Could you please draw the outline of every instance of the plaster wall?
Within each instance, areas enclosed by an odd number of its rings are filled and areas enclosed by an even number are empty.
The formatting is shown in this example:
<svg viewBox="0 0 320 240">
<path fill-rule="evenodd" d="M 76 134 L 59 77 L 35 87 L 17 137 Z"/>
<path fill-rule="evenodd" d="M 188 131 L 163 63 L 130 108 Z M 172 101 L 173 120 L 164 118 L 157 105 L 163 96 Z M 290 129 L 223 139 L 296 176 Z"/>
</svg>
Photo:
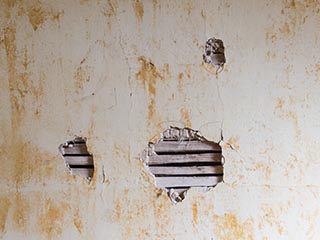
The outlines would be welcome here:
<svg viewBox="0 0 320 240">
<path fill-rule="evenodd" d="M 0 239 L 204 239 L 291 239 L 318 239 L 320 235 L 320 95 L 320 1 L 245 0 L 237 1 L 101 1 L 72 0 L 64 1 L 29 1 L 1 0 L 0 6 Z M 223 154 L 225 158 L 224 182 L 208 193 L 192 189 L 182 203 L 173 205 L 165 194 L 155 188 L 154 181 L 139 159 L 139 155 L 149 141 L 171 125 L 196 129 L 209 139 L 219 141 L 223 132 Z M 90 151 L 94 154 L 95 171 L 93 180 L 89 186 L 84 178 L 69 175 L 58 152 L 58 145 L 72 138 L 76 135 L 87 137 Z M 216 76 L 213 68 L 202 63 L 203 46 L 210 36 L 224 40 L 227 62 L 223 72 Z"/>
</svg>

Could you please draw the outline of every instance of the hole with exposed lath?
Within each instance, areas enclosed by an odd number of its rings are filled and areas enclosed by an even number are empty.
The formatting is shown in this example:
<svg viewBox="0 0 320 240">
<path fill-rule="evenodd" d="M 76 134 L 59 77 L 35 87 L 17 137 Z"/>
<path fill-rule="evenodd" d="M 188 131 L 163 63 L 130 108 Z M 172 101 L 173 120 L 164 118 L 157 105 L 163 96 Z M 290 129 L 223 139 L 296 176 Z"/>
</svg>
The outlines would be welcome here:
<svg viewBox="0 0 320 240">
<path fill-rule="evenodd" d="M 144 150 L 141 157 L 150 173 L 154 176 L 156 186 L 166 191 L 170 199 L 175 203 L 182 201 L 185 197 L 187 190 L 192 187 L 201 187 L 210 188 L 216 186 L 219 182 L 223 181 L 223 159 L 221 146 L 217 143 L 208 140 L 199 134 L 199 132 L 188 128 L 183 128 L 171 127 L 162 133 L 158 141 L 149 143 L 148 147 Z"/>
<path fill-rule="evenodd" d="M 89 183 L 93 177 L 94 169 L 93 155 L 88 152 L 86 142 L 86 138 L 78 137 L 71 141 L 67 141 L 66 143 L 62 144 L 59 146 L 59 150 L 71 175 L 76 175 L 85 177 L 88 181 Z"/>
</svg>

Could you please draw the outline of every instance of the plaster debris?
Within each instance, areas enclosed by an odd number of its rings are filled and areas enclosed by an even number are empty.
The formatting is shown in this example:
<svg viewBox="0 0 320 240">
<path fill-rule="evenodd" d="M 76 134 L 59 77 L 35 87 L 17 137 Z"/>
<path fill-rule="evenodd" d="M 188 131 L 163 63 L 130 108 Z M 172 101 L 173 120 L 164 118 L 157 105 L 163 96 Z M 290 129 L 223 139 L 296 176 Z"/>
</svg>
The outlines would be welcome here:
<svg viewBox="0 0 320 240">
<path fill-rule="evenodd" d="M 143 152 L 141 157 L 146 167 L 154 177 L 156 186 L 166 191 L 172 202 L 177 203 L 182 201 L 185 197 L 188 190 L 192 187 L 211 188 L 215 186 L 223 180 L 223 163 L 222 150 L 219 144 L 208 140 L 198 133 L 200 132 L 187 128 L 170 127 L 161 134 L 159 140 L 154 143 L 150 142 L 147 147 Z"/>
<path fill-rule="evenodd" d="M 211 38 L 207 40 L 205 47 L 205 52 L 203 55 L 203 60 L 208 64 L 214 64 L 217 69 L 216 71 L 217 73 L 222 71 L 226 60 L 224 52 L 224 48 L 223 41 L 219 39 L 213 38 Z"/>
<path fill-rule="evenodd" d="M 85 177 L 88 181 L 89 182 L 90 182 L 93 176 L 94 170 L 93 155 L 88 152 L 86 142 L 86 138 L 79 137 L 75 137 L 75 139 L 71 141 L 69 141 L 59 146 L 59 150 L 71 175 L 76 175 Z"/>
</svg>

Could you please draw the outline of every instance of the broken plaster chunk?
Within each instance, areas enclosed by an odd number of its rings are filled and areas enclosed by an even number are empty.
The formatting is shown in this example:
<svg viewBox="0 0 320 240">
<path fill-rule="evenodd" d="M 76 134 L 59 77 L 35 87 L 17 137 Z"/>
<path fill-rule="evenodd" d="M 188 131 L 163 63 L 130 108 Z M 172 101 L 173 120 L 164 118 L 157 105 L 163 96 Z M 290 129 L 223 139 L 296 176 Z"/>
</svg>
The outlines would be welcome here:
<svg viewBox="0 0 320 240">
<path fill-rule="evenodd" d="M 154 143 L 151 142 L 144 151 L 141 157 L 145 165 L 154 178 L 156 186 L 166 191 L 171 201 L 175 203 L 180 202 L 185 198 L 187 192 L 191 187 L 204 188 L 211 188 L 215 186 L 223 180 L 223 161 L 222 150 L 219 144 L 208 140 L 199 134 L 199 132 L 188 128 L 183 128 L 171 127 L 162 133 L 159 140 Z"/>
<path fill-rule="evenodd" d="M 211 38 L 207 40 L 205 47 L 205 52 L 203 55 L 203 59 L 205 63 L 215 65 L 216 69 L 217 68 L 216 72 L 219 72 L 220 68 L 222 71 L 226 60 L 224 52 L 224 48 L 223 41 L 219 39 L 213 38 Z"/>
<path fill-rule="evenodd" d="M 74 140 L 66 142 L 66 143 L 60 145 L 59 148 L 60 153 L 62 156 L 65 162 L 65 164 L 69 171 L 71 175 L 76 175 L 85 177 L 88 181 L 89 182 L 90 182 L 93 176 L 94 170 L 93 155 L 88 152 L 86 142 L 86 138 L 79 137 L 75 137 Z"/>
</svg>

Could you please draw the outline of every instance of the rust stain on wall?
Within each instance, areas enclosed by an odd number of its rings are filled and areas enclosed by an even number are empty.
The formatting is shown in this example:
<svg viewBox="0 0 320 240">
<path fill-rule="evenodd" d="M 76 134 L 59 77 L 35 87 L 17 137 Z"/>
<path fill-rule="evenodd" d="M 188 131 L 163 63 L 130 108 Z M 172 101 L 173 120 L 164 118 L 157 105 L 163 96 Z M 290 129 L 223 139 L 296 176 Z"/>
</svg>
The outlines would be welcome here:
<svg viewBox="0 0 320 240">
<path fill-rule="evenodd" d="M 151 61 L 147 61 L 147 59 L 143 56 L 137 58 L 141 65 L 141 68 L 139 72 L 135 74 L 136 79 L 142 83 L 145 90 L 147 88 L 149 96 L 148 113 L 148 124 L 149 126 L 153 123 L 160 122 L 155 119 L 160 117 L 156 115 L 155 105 L 156 91 L 156 85 L 158 80 L 164 80 L 164 75 L 162 74 L 165 74 L 169 72 L 169 68 L 167 64 L 165 65 L 163 69 L 159 72 L 156 67 Z"/>
<path fill-rule="evenodd" d="M 14 227 L 19 230 L 24 232 L 28 223 L 28 217 L 30 213 L 30 203 L 29 203 L 27 198 L 20 193 L 16 193 L 14 196 L 14 203 L 12 219 L 13 221 Z"/>
<path fill-rule="evenodd" d="M 37 31 L 37 29 L 49 19 L 59 21 L 61 16 L 62 12 L 57 12 L 50 9 L 44 8 L 39 2 L 27 7 L 27 15 L 30 23 L 35 31 Z"/>
<path fill-rule="evenodd" d="M 134 11 L 136 16 L 139 21 L 142 21 L 144 14 L 144 7 L 143 3 L 139 0 L 135 0 L 133 3 Z"/>
<path fill-rule="evenodd" d="M 40 116 L 40 110 L 42 106 L 42 96 L 44 93 L 44 87 L 45 75 L 42 71 L 39 75 L 39 79 L 35 79 L 34 74 L 28 70 L 28 66 L 30 62 L 28 59 L 28 53 L 26 49 L 19 55 L 16 46 L 16 41 L 15 37 L 16 31 L 15 26 L 11 26 L 5 29 L 4 40 L 5 47 L 8 67 L 10 99 L 11 107 L 11 119 L 12 127 L 16 129 L 20 126 L 20 123 L 26 111 L 26 105 L 33 110 L 35 115 L 38 119 Z M 31 106 L 28 100 L 32 102 Z M 17 70 L 21 68 L 21 71 Z M 17 60 L 19 56 L 19 61 Z"/>
<path fill-rule="evenodd" d="M 3 236 L 6 231 L 5 227 L 6 227 L 7 220 L 8 216 L 8 212 L 11 205 L 11 203 L 8 197 L 1 197 L 0 200 L 0 239 Z"/>
<path fill-rule="evenodd" d="M 40 229 L 40 230 L 46 238 L 47 239 L 56 239 L 62 232 L 64 227 L 64 215 L 69 213 L 70 209 L 69 205 L 65 203 L 55 201 L 49 198 L 45 200 L 44 208 L 43 211 L 39 214 L 38 221 L 38 225 Z"/>
<path fill-rule="evenodd" d="M 261 229 L 264 224 L 265 226 L 265 223 L 271 226 L 271 227 L 275 227 L 281 236 L 284 230 L 281 222 L 279 219 L 279 215 L 281 215 L 283 211 L 282 206 L 278 207 L 277 208 L 277 214 L 275 213 L 275 209 L 272 208 L 272 207 L 265 205 L 263 205 L 262 208 L 263 213 L 262 220 L 263 221 L 260 225 L 260 227 Z"/>
<path fill-rule="evenodd" d="M 182 72 L 180 74 L 179 72 L 178 79 L 178 89 L 181 94 L 183 90 L 184 75 Z"/>
<path fill-rule="evenodd" d="M 80 64 L 80 65 L 76 70 L 74 74 L 74 81 L 75 91 L 78 93 L 82 90 L 85 84 L 90 81 L 91 76 L 92 68 L 88 66 L 82 66 L 82 64 Z"/>
<path fill-rule="evenodd" d="M 194 224 L 197 223 L 198 217 L 198 203 L 196 202 L 195 201 L 192 205 L 192 210 L 193 222 Z"/>
<path fill-rule="evenodd" d="M 277 105 L 275 108 L 275 114 L 278 114 L 281 118 L 286 119 L 288 119 L 292 121 L 296 134 L 297 137 L 299 137 L 301 133 L 301 130 L 299 126 L 299 120 L 297 114 L 294 110 L 289 109 L 289 105 L 285 110 L 284 105 L 287 102 L 282 98 L 278 98 L 277 101 Z M 293 104 L 291 100 L 288 101 L 292 104 Z"/>
<path fill-rule="evenodd" d="M 234 150 L 239 150 L 240 148 L 239 144 L 238 146 L 239 136 L 235 136 L 237 137 L 230 137 L 227 141 L 227 143 L 231 145 Z"/>
<path fill-rule="evenodd" d="M 253 220 L 251 219 L 247 219 L 246 221 L 242 222 L 233 214 L 229 213 L 227 214 L 222 215 L 224 216 L 219 216 L 215 215 L 215 220 L 216 218 L 215 225 L 216 227 L 214 231 L 216 239 L 223 240 L 237 239 L 238 240 L 252 240 L 254 239 L 253 230 Z"/>
<path fill-rule="evenodd" d="M 79 208 L 77 208 L 74 214 L 73 218 L 73 222 L 79 233 L 82 233 L 83 229 L 82 217 L 81 219 L 81 217 Z"/>
<path fill-rule="evenodd" d="M 186 127 L 192 127 L 192 124 L 190 116 L 189 111 L 183 108 L 180 111 L 180 115 L 181 119 L 185 126 Z"/>
<path fill-rule="evenodd" d="M 301 1 L 289 0 L 283 0 L 282 3 L 281 10 L 280 12 L 282 16 L 279 22 L 276 22 L 266 29 L 266 40 L 269 41 L 270 39 L 273 44 L 277 40 L 282 38 L 286 38 L 294 36 L 299 29 L 304 25 L 310 13 L 319 13 L 320 9 L 320 5 L 318 0 L 305 0 Z"/>
<path fill-rule="evenodd" d="M 107 19 L 107 23 L 109 30 L 111 30 L 112 22 L 113 19 L 116 19 L 117 13 L 118 4 L 117 1 L 108 0 L 106 4 L 106 6 L 102 7 L 102 13 Z"/>
</svg>

